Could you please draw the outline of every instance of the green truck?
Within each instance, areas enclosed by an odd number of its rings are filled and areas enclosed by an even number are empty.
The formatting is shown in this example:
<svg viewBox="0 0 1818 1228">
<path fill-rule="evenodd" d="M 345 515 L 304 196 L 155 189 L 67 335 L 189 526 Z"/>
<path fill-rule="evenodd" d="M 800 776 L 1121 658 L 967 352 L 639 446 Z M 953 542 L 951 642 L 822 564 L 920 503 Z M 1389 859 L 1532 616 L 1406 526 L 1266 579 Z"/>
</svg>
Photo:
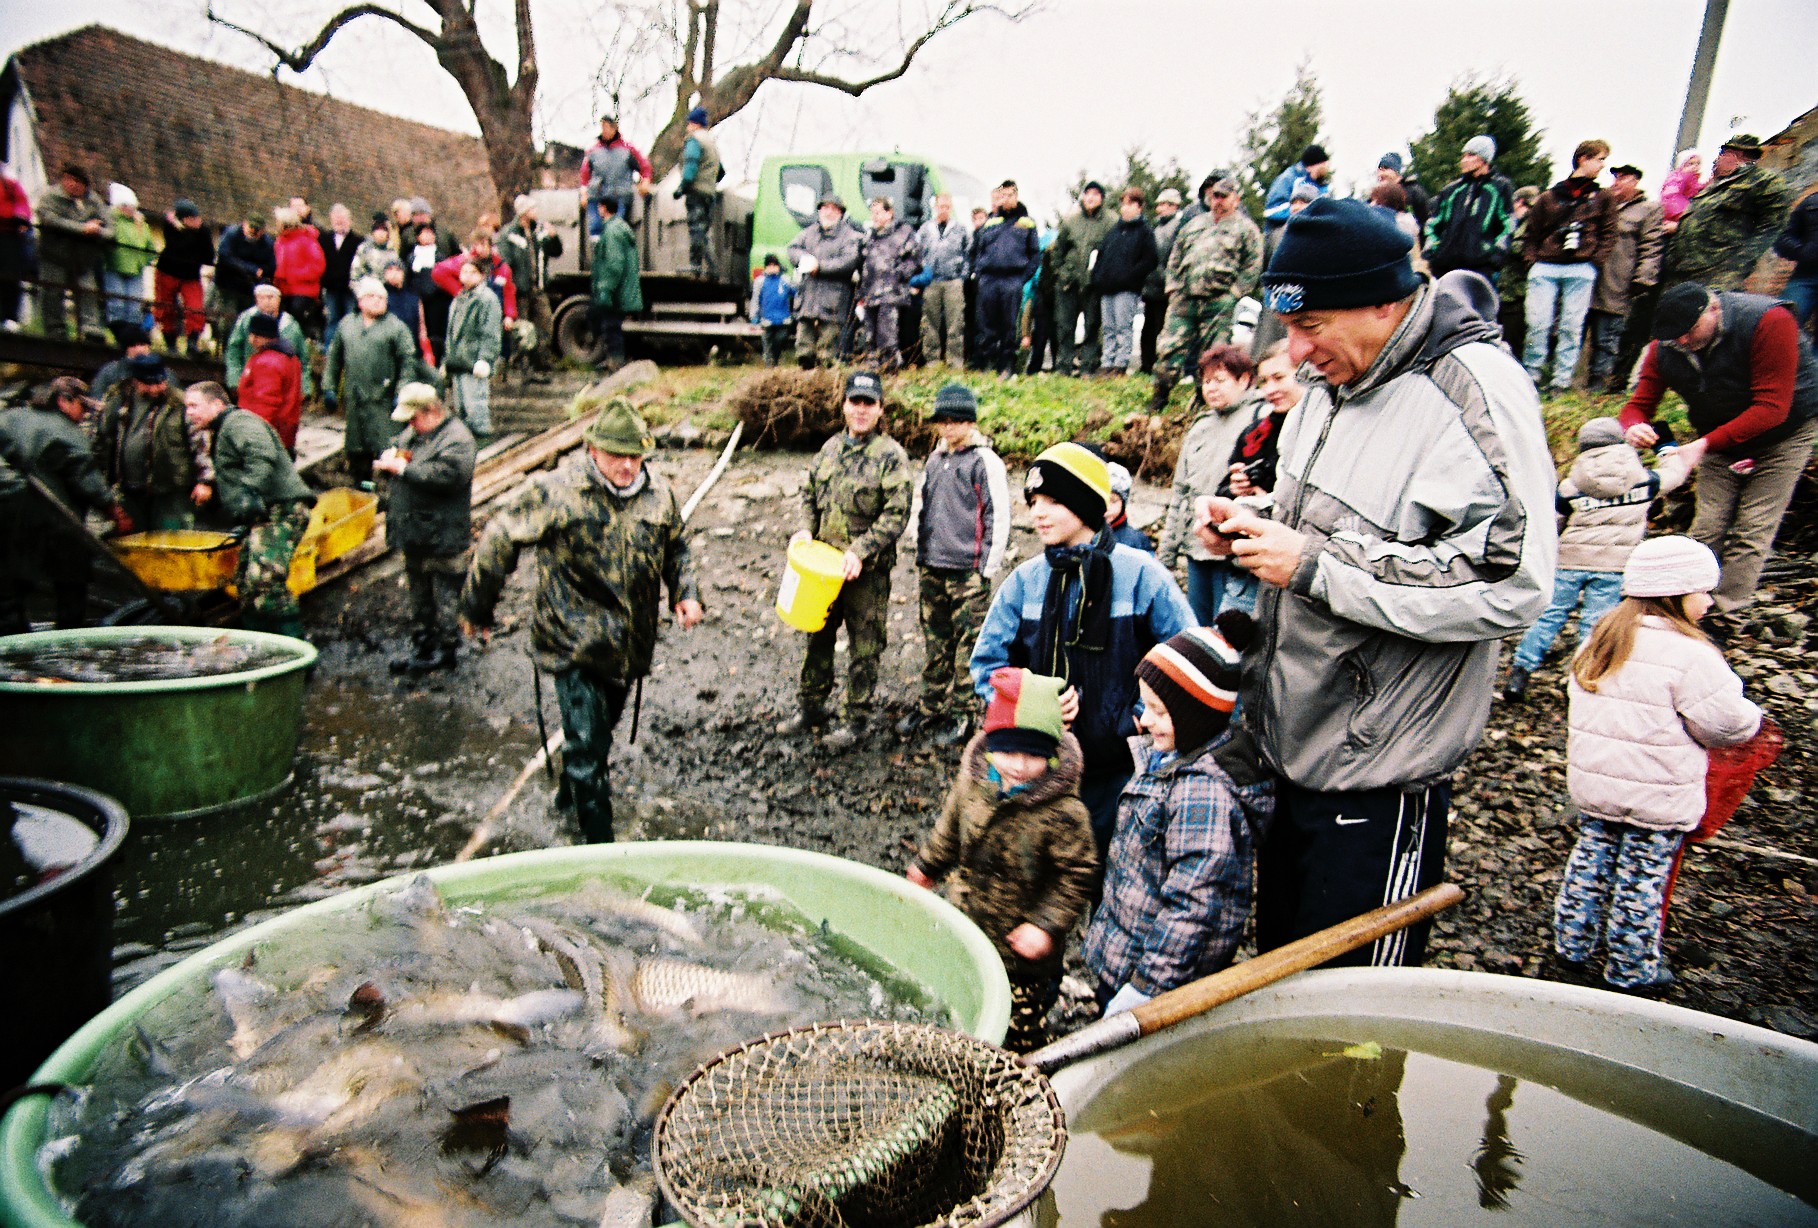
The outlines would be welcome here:
<svg viewBox="0 0 1818 1228">
<path fill-rule="evenodd" d="M 672 194 L 680 172 L 673 170 L 639 204 L 633 215 L 640 251 L 646 312 L 625 321 L 626 333 L 646 341 L 745 347 L 758 341 L 760 330 L 749 322 L 750 280 L 768 254 L 777 254 L 788 270 L 787 245 L 814 219 L 820 198 L 830 191 L 842 197 L 855 224 L 866 224 L 865 201 L 881 196 L 891 199 L 899 218 L 917 226 L 932 216 L 933 198 L 944 191 L 955 198 L 955 218 L 965 223 L 974 204 L 986 204 L 984 189 L 974 178 L 913 153 L 851 153 L 774 155 L 764 161 L 756 181 L 723 188 L 714 212 L 708 277 L 688 272 L 688 240 L 684 207 Z M 536 191 L 540 219 L 562 236 L 563 254 L 548 261 L 545 289 L 554 318 L 554 345 L 561 356 L 589 362 L 596 348 L 588 317 L 591 243 L 582 241 L 582 193 L 578 188 Z"/>
</svg>

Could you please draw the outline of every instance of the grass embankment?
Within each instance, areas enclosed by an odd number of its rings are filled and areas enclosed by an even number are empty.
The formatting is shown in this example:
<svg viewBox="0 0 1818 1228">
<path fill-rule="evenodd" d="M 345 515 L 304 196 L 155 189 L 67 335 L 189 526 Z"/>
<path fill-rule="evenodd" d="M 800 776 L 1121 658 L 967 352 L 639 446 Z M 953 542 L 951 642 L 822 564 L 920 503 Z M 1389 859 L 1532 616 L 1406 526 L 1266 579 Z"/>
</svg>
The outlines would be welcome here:
<svg viewBox="0 0 1818 1228">
<path fill-rule="evenodd" d="M 1053 442 L 1072 439 L 1109 444 L 1114 454 L 1140 452 L 1153 435 L 1147 476 L 1164 480 L 1172 466 L 1176 442 L 1190 421 L 1187 388 L 1178 388 L 1165 419 L 1152 425 L 1148 411 L 1151 383 L 1145 376 L 1083 381 L 1044 373 L 1006 381 L 981 373 L 921 368 L 892 376 L 887 382 L 893 413 L 906 414 L 918 425 L 925 421 L 939 387 L 956 380 L 973 389 L 981 404 L 981 426 L 1002 456 L 1027 462 Z M 688 419 L 704 429 L 729 430 L 738 419 L 727 399 L 740 384 L 766 369 L 757 364 L 667 367 L 647 389 L 652 396 L 644 410 L 655 426 Z M 1577 432 L 1587 419 L 1618 414 L 1624 397 L 1573 392 L 1543 399 L 1550 448 L 1562 468 L 1575 456 Z M 1670 393 L 1662 416 L 1682 439 L 1689 433 L 1683 405 Z"/>
</svg>

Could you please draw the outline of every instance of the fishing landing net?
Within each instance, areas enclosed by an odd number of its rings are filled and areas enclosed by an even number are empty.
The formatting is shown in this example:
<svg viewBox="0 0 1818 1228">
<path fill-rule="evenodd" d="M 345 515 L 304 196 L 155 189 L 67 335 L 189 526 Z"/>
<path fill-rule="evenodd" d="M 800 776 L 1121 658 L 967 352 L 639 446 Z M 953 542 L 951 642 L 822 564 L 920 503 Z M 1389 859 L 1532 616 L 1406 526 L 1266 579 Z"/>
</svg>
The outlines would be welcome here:
<svg viewBox="0 0 1818 1228">
<path fill-rule="evenodd" d="M 881 1022 L 840 1022 L 809 1025 L 768 1035 L 728 1051 L 699 1069 L 670 1097 L 655 1126 L 654 1167 L 669 1203 L 696 1228 L 918 1228 L 923 1225 L 968 1228 L 1001 1224 L 1033 1201 L 1051 1180 L 1065 1145 L 1065 1119 L 1057 1097 L 1043 1074 L 997 1046 L 933 1026 Z"/>
</svg>

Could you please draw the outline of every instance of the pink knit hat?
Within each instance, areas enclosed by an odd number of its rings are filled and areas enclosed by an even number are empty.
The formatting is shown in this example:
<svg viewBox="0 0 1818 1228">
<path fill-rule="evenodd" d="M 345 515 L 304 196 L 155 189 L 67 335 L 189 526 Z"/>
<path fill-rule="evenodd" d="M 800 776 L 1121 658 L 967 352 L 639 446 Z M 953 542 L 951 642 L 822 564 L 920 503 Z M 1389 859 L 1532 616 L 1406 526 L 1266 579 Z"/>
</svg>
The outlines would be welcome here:
<svg viewBox="0 0 1818 1228">
<path fill-rule="evenodd" d="M 1624 596 L 1643 598 L 1680 596 L 1713 590 L 1719 581 L 1720 571 L 1718 560 L 1709 548 L 1688 537 L 1673 535 L 1645 540 L 1632 551 L 1623 573 L 1622 592 Z"/>
</svg>

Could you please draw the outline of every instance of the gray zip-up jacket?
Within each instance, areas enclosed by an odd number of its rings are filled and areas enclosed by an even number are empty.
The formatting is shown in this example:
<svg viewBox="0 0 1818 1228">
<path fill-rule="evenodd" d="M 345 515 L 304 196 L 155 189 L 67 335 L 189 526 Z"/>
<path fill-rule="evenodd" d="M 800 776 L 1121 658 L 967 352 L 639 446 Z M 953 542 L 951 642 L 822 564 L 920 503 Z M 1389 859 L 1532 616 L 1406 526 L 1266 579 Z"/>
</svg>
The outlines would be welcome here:
<svg viewBox="0 0 1818 1228">
<path fill-rule="evenodd" d="M 1445 779 L 1479 742 L 1489 714 L 1500 639 L 1530 626 L 1551 595 L 1557 551 L 1554 512 L 1555 479 L 1536 391 L 1481 308 L 1495 299 L 1478 275 L 1459 271 L 1420 289 L 1408 314 L 1369 370 L 1353 385 L 1335 389 L 1304 369 L 1310 392 L 1282 431 L 1273 516 L 1309 538 L 1299 567 L 1286 591 L 1264 584 L 1259 610 L 1262 642 L 1245 655 L 1245 713 L 1268 766 L 1299 786 L 1324 792 L 1421 785 Z"/>
<path fill-rule="evenodd" d="M 989 579 L 996 574 L 1004 557 L 1011 528 L 1012 506 L 1005 466 L 984 435 L 975 430 L 961 449 L 951 451 L 942 439 L 921 470 L 914 495 L 920 511 L 917 520 L 917 564 L 922 567 L 977 570 Z"/>
<path fill-rule="evenodd" d="M 971 232 L 956 220 L 949 220 L 943 230 L 939 223 L 931 219 L 922 225 L 917 234 L 921 251 L 924 271 L 928 273 L 932 282 L 961 280 L 971 275 L 969 253 Z"/>
</svg>

